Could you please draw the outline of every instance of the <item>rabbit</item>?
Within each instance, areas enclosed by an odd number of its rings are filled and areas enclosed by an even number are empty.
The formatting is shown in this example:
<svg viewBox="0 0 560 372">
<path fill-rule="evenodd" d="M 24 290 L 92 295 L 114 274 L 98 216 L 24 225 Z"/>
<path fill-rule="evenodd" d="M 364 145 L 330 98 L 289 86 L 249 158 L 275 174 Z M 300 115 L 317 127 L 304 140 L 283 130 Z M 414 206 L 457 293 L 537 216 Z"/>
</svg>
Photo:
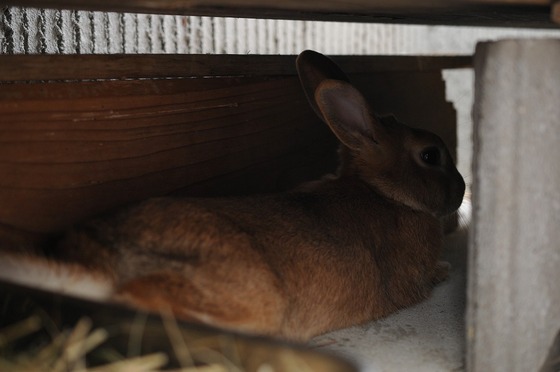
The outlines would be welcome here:
<svg viewBox="0 0 560 372">
<path fill-rule="evenodd" d="M 54 279 L 59 281 L 49 289 L 64 290 L 74 295 L 119 303 L 150 311 L 170 310 L 177 318 L 240 332 L 302 342 L 326 332 L 375 320 L 426 299 L 435 285 L 447 277 L 449 266 L 439 260 L 443 236 L 440 218 L 457 210 L 463 198 L 465 184 L 442 140 L 436 134 L 406 126 L 393 117 L 377 117 L 360 92 L 349 83 L 349 79 L 331 59 L 314 51 L 304 51 L 297 58 L 296 65 L 302 86 L 312 108 L 340 141 L 339 166 L 336 172 L 283 193 L 221 198 L 191 198 L 165 197 L 153 198 L 86 222 L 67 232 L 44 255 L 26 256 L 12 252 L 2 253 L 0 272 L 4 279 L 46 288 Z"/>
</svg>

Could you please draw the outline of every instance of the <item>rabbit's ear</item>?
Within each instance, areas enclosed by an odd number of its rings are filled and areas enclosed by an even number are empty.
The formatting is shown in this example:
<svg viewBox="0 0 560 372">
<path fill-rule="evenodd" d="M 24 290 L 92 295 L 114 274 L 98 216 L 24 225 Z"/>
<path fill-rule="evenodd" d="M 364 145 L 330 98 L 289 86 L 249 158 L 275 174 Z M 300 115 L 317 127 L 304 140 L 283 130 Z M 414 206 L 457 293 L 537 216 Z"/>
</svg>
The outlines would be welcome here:
<svg viewBox="0 0 560 372">
<path fill-rule="evenodd" d="M 319 53 L 310 50 L 306 50 L 299 55 L 296 61 L 296 66 L 303 89 L 311 106 L 317 115 L 325 122 L 325 119 L 317 106 L 315 99 L 315 92 L 320 83 L 328 79 L 350 82 L 348 78 L 342 70 L 329 58 Z"/>
<path fill-rule="evenodd" d="M 342 143 L 350 149 L 358 150 L 365 145 L 378 144 L 384 131 L 378 120 L 372 113 L 365 99 L 359 91 L 348 83 L 334 80 L 326 80 L 320 84 L 315 93 L 315 100 L 320 111 L 327 124 Z"/>
</svg>

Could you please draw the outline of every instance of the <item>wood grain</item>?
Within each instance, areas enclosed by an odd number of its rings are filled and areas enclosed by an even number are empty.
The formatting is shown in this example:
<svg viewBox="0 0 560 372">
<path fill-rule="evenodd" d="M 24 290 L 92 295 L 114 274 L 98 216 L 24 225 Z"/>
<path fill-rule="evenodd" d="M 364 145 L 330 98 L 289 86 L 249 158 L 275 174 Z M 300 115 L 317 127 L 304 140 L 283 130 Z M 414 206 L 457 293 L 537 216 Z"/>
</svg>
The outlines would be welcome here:
<svg viewBox="0 0 560 372">
<path fill-rule="evenodd" d="M 292 162 L 298 160 L 288 154 L 309 151 L 305 148 L 309 145 L 322 152 L 330 142 L 324 137 L 330 135 L 309 110 L 295 77 L 259 82 L 228 81 L 221 87 L 215 87 L 215 82 L 196 81 L 194 88 L 189 80 L 163 81 L 111 81 L 92 83 L 64 83 L 8 85 L 0 89 L 0 205 L 0 221 L 36 230 L 51 230 L 65 227 L 77 220 L 123 203 L 171 192 L 216 176 L 260 166 L 268 161 L 277 162 L 287 155 Z M 264 182 L 270 184 L 269 178 L 284 170 L 280 167 L 276 169 L 261 169 Z M 114 93 L 105 97 L 106 90 Z M 227 193 L 226 185 L 221 192 Z"/>
<path fill-rule="evenodd" d="M 325 125 L 318 120 L 308 105 L 295 75 L 242 77 L 182 78 L 123 80 L 0 83 L 0 222 L 29 230 L 47 232 L 58 231 L 83 219 L 121 205 L 153 196 L 169 194 L 194 195 L 233 195 L 284 190 L 305 180 L 314 179 L 336 167 L 336 141 Z M 386 68 L 372 63 L 369 73 L 351 74 L 352 78 L 380 113 L 392 112 L 410 125 L 434 130 L 443 137 L 451 149 L 455 148 L 455 113 L 451 104 L 445 101 L 445 88 L 440 71 L 418 64 L 416 72 L 412 68 L 395 71 L 392 58 Z M 84 57 L 75 69 L 87 75 L 101 66 L 103 59 Z M 135 59 L 119 61 L 131 68 Z M 45 65 L 43 76 L 48 77 L 49 66 Z"/>
</svg>

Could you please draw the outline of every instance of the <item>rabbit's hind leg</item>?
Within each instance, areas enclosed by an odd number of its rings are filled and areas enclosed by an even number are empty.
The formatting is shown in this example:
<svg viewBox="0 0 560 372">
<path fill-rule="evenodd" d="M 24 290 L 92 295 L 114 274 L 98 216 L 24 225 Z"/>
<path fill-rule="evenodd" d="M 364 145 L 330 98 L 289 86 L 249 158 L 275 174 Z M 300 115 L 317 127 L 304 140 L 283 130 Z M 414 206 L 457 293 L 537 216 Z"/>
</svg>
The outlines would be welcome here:
<svg viewBox="0 0 560 372">
<path fill-rule="evenodd" d="M 195 285 L 182 274 L 174 272 L 158 272 L 128 281 L 115 293 L 115 300 L 135 307 L 154 312 L 170 312 L 179 319 L 252 334 L 271 335 L 280 335 L 286 307 L 286 301 L 273 290 L 263 288 L 247 290 L 243 288 L 232 289 L 226 286 L 220 287 L 210 284 L 206 287 Z"/>
</svg>

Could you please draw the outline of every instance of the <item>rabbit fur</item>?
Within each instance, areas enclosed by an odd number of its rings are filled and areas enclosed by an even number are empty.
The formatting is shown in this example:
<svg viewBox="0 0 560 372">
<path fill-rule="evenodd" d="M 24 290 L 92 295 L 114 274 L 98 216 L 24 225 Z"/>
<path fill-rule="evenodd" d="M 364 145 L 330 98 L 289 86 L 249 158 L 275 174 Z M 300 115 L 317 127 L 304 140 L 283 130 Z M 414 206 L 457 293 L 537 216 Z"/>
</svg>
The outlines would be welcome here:
<svg viewBox="0 0 560 372">
<path fill-rule="evenodd" d="M 0 267 L 4 279 L 47 288 L 56 276 L 59 283 L 49 287 L 76 295 L 123 303 L 150 311 L 169 310 L 178 318 L 238 331 L 300 341 L 328 331 L 374 320 L 427 298 L 433 286 L 447 277 L 447 265 L 438 261 L 442 245 L 441 217 L 455 211 L 461 203 L 465 185 L 441 139 L 430 132 L 409 128 L 392 117 L 379 118 L 334 62 L 319 53 L 305 50 L 297 59 L 297 68 L 303 88 L 313 109 L 340 140 L 340 165 L 337 172 L 284 193 L 230 198 L 154 198 L 89 221 L 69 231 L 48 252 L 47 256 L 3 252 Z"/>
</svg>

